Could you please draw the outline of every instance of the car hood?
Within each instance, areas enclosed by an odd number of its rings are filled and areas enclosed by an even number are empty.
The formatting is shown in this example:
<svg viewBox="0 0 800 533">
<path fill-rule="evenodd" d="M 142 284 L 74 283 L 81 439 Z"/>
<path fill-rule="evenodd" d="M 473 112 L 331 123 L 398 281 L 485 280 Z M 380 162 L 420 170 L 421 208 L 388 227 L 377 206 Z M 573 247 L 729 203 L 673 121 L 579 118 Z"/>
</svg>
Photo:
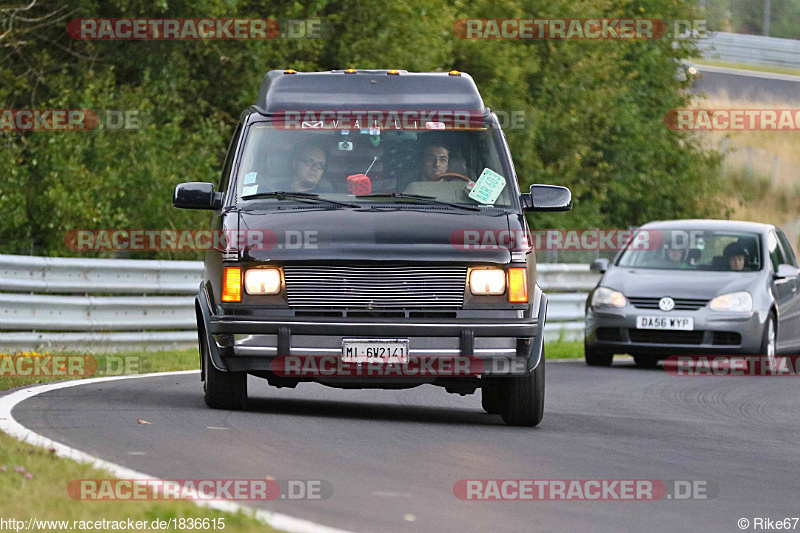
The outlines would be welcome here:
<svg viewBox="0 0 800 533">
<path fill-rule="evenodd" d="M 761 272 L 721 272 L 674 270 L 642 269 L 619 267 L 614 267 L 607 272 L 602 280 L 601 285 L 617 290 L 629 297 L 657 297 L 668 296 L 676 298 L 711 299 L 721 294 L 747 289 L 751 284 L 759 278 Z"/>
<path fill-rule="evenodd" d="M 511 254 L 508 248 L 495 246 L 477 250 L 468 250 L 454 242 L 464 230 L 471 229 L 494 233 L 508 231 L 510 223 L 518 222 L 503 211 L 493 214 L 475 214 L 457 211 L 429 211 L 414 209 L 382 209 L 368 210 L 342 209 L 300 210 L 239 212 L 241 231 L 261 230 L 269 240 L 274 233 L 274 246 L 248 246 L 244 257 L 256 260 L 290 260 L 339 261 L 344 260 L 387 261 L 482 262 L 504 264 L 510 262 Z"/>
</svg>

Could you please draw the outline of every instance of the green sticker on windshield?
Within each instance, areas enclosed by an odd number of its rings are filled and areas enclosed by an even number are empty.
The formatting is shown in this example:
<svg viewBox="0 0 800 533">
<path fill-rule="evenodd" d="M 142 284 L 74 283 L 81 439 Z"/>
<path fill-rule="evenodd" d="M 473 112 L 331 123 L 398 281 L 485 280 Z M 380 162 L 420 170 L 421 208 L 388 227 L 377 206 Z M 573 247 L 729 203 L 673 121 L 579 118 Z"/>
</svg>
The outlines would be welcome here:
<svg viewBox="0 0 800 533">
<path fill-rule="evenodd" d="M 245 184 L 255 183 L 256 181 L 257 176 L 257 172 L 250 172 L 245 175 L 244 181 L 244 185 Z"/>
<path fill-rule="evenodd" d="M 242 190 L 242 196 L 247 196 L 252 194 L 256 194 L 258 189 L 258 185 L 253 185 L 251 186 L 244 186 Z"/>
<path fill-rule="evenodd" d="M 506 185 L 505 177 L 485 167 L 468 196 L 473 199 L 483 204 L 493 205 Z"/>
</svg>

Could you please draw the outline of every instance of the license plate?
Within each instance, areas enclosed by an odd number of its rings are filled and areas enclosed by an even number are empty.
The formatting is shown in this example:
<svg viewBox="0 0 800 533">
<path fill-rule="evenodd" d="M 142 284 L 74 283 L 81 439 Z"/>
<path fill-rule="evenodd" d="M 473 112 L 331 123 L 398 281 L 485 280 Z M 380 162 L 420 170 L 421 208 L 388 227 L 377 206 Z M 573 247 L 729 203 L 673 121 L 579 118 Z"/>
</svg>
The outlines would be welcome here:
<svg viewBox="0 0 800 533">
<path fill-rule="evenodd" d="M 390 363 L 408 363 L 409 343 L 408 339 L 343 339 L 342 346 L 342 361 L 348 363 L 371 363 L 375 362 Z"/>
<path fill-rule="evenodd" d="M 691 317 L 674 317 L 652 316 L 637 316 L 636 328 L 641 329 L 678 330 L 684 330 L 689 331 L 694 329 L 694 319 Z"/>
</svg>

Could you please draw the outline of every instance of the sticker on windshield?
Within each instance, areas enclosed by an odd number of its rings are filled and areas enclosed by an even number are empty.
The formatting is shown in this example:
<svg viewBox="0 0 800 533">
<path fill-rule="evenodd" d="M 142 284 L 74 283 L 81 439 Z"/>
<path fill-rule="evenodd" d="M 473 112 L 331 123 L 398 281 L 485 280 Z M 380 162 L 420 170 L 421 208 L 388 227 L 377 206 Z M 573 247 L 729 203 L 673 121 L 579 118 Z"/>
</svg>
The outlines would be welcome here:
<svg viewBox="0 0 800 533">
<path fill-rule="evenodd" d="M 245 175 L 244 181 L 244 185 L 245 184 L 255 183 L 257 176 L 257 172 L 250 172 Z"/>
<path fill-rule="evenodd" d="M 506 184 L 505 178 L 501 175 L 486 167 L 479 177 L 468 196 L 473 199 L 483 204 L 492 205 L 495 203 Z"/>
<path fill-rule="evenodd" d="M 258 189 L 258 185 L 253 185 L 251 186 L 247 186 L 243 187 L 242 192 L 242 196 L 247 196 L 252 194 L 256 194 Z"/>
</svg>

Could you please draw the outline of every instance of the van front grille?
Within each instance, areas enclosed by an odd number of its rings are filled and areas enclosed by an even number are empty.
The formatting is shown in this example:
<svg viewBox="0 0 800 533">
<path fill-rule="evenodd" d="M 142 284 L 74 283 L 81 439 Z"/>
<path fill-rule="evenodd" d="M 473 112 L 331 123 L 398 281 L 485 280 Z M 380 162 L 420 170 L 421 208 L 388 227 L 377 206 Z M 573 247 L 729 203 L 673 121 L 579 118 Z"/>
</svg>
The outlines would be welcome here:
<svg viewBox="0 0 800 533">
<path fill-rule="evenodd" d="M 290 266 L 284 266 L 284 274 L 289 307 L 300 308 L 399 309 L 424 309 L 435 308 L 460 309 L 463 305 L 467 268 L 459 266 Z"/>
</svg>

